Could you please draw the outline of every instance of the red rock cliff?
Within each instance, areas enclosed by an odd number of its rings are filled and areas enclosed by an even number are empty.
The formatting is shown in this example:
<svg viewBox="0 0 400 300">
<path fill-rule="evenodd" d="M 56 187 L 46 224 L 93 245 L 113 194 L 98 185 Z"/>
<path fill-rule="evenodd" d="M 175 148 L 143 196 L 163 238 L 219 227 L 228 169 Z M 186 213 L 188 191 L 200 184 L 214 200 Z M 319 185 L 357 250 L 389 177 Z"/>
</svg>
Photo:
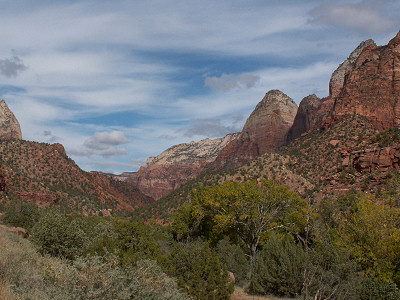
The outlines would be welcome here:
<svg viewBox="0 0 400 300">
<path fill-rule="evenodd" d="M 378 47 L 373 44 L 365 47 L 357 59 L 353 68 L 347 70 L 345 75 L 343 87 L 335 100 L 332 116 L 335 121 L 344 115 L 355 114 L 363 115 L 369 119 L 380 129 L 386 129 L 400 125 L 400 32 L 385 46 Z"/>
</svg>

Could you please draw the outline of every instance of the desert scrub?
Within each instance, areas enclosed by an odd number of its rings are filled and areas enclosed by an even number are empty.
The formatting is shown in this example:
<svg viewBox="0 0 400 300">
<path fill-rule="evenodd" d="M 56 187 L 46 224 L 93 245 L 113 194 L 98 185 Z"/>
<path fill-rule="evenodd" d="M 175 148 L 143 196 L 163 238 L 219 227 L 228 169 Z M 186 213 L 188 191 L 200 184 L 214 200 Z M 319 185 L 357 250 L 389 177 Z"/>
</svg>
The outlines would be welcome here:
<svg viewBox="0 0 400 300">
<path fill-rule="evenodd" d="M 138 261 L 136 267 L 120 268 L 117 257 L 109 256 L 107 260 L 99 256 L 85 258 L 79 257 L 73 262 L 53 257 L 40 255 L 36 250 L 31 242 L 16 235 L 9 233 L 5 226 L 0 226 L 0 291 L 2 296 L 7 294 L 8 299 L 56 300 L 81 299 L 135 299 L 139 300 L 156 299 L 185 300 L 191 298 L 177 289 L 175 281 L 167 276 L 154 261 L 146 260 Z"/>
</svg>

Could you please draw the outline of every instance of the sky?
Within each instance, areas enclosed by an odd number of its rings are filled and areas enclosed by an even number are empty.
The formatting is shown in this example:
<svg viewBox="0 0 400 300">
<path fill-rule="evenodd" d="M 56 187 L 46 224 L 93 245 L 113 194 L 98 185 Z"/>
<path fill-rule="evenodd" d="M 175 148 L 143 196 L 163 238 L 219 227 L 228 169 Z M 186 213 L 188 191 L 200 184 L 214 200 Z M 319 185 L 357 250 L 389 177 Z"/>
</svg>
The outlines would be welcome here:
<svg viewBox="0 0 400 300">
<path fill-rule="evenodd" d="M 400 30 L 400 1 L 382 0 L 330 1 L 204 0 L 200 1 L 146 0 L 104 1 L 96 0 L 64 1 L 0 0 L 0 98 L 5 100 L 20 122 L 23 139 L 32 141 L 63 144 L 68 154 L 82 169 L 109 172 L 135 171 L 145 163 L 147 157 L 157 155 L 173 145 L 209 138 L 217 138 L 241 130 L 247 118 L 260 100 L 270 89 L 279 89 L 299 104 L 302 98 L 313 93 L 320 97 L 327 97 L 330 75 L 361 41 L 371 38 L 379 45 L 385 45 Z"/>
</svg>

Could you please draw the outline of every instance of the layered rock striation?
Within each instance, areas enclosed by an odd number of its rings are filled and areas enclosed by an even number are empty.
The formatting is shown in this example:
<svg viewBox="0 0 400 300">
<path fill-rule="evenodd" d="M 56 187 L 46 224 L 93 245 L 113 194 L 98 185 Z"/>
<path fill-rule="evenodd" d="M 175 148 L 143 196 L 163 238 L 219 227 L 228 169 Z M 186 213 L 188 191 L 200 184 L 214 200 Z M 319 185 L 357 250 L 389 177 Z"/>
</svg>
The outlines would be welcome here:
<svg viewBox="0 0 400 300">
<path fill-rule="evenodd" d="M 4 100 L 0 100 L 0 139 L 22 139 L 22 134 L 19 123 L 15 116 L 9 108 Z"/>
<path fill-rule="evenodd" d="M 282 92 L 278 90 L 271 90 L 265 96 L 257 105 L 255 109 L 249 117 L 246 122 L 243 129 L 238 138 L 229 143 L 221 152 L 217 158 L 215 164 L 214 168 L 229 168 L 238 166 L 268 151 L 274 150 L 284 145 L 286 136 L 294 121 L 298 108 L 296 104 L 292 99 Z"/>
</svg>

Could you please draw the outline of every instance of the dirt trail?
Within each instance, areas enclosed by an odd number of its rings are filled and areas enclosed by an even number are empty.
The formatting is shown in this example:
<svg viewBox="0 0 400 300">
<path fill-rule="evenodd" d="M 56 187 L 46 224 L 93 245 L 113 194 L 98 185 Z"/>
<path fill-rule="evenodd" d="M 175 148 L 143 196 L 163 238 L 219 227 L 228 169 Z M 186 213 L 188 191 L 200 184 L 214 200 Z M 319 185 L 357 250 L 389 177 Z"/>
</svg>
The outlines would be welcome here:
<svg viewBox="0 0 400 300">
<path fill-rule="evenodd" d="M 295 300 L 293 299 L 285 298 L 281 298 L 265 296 L 258 296 L 248 295 L 242 288 L 236 287 L 235 286 L 235 290 L 231 297 L 231 300 Z"/>
</svg>

